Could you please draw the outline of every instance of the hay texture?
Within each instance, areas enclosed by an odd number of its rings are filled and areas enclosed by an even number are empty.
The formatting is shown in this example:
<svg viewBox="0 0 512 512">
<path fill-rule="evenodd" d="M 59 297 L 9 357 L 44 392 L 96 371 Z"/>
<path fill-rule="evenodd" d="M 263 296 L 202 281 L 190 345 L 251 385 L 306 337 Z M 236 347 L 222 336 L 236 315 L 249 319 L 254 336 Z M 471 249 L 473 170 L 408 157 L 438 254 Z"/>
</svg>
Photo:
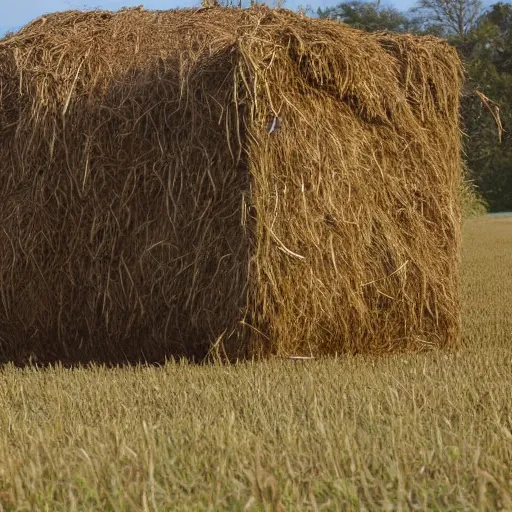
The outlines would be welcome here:
<svg viewBox="0 0 512 512">
<path fill-rule="evenodd" d="M 174 11 L 68 12 L 42 17 L 0 43 L 0 359 L 13 361 L 30 355 L 40 360 L 159 360 L 166 356 L 202 358 L 214 347 L 230 359 L 271 354 L 317 356 L 338 353 L 372 353 L 455 345 L 458 335 L 459 182 L 460 178 L 458 107 L 462 68 L 454 50 L 438 39 L 361 32 L 331 21 L 306 18 L 288 11 L 260 7 L 243 10 L 218 8 Z"/>
</svg>

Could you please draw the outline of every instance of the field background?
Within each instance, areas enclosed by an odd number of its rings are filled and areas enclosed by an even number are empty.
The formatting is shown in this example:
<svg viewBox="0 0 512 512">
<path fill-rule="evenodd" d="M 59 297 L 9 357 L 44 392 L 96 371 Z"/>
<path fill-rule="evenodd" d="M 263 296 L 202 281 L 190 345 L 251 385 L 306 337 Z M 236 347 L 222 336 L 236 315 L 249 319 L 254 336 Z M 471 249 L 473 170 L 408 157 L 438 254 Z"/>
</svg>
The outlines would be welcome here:
<svg viewBox="0 0 512 512">
<path fill-rule="evenodd" d="M 0 511 L 81 511 L 310 510 L 501 510 L 512 510 L 512 217 L 485 217 L 468 220 L 464 227 L 463 276 L 463 349 L 456 354 L 437 352 L 381 358 L 344 358 L 310 362 L 272 361 L 257 364 L 199 367 L 173 363 L 160 368 L 95 369 L 0 369 Z"/>
</svg>

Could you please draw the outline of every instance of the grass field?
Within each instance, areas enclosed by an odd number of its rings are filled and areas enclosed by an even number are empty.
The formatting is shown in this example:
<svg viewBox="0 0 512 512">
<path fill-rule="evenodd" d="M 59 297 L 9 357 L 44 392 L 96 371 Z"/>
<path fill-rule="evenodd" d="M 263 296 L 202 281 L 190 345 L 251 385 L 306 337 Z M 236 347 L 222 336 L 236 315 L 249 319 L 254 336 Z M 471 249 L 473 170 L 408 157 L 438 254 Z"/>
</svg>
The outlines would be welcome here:
<svg viewBox="0 0 512 512">
<path fill-rule="evenodd" d="M 197 367 L 172 363 L 162 368 L 19 370 L 9 366 L 0 371 L 0 510 L 96 511 L 295 510 L 461 510 L 512 510 L 512 217 L 472 219 L 465 224 L 463 263 L 463 315 L 465 348 L 457 354 L 433 353 L 375 359 L 353 358 L 308 362 L 273 361 L 229 367 Z"/>
</svg>

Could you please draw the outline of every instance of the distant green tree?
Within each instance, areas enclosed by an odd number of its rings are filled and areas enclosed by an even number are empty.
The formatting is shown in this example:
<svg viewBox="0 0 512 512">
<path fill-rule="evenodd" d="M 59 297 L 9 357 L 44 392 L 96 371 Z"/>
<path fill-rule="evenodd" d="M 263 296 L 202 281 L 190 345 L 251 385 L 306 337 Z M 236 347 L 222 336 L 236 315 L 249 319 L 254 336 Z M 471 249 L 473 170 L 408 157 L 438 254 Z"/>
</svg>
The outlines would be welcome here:
<svg viewBox="0 0 512 512">
<path fill-rule="evenodd" d="M 381 7 L 379 2 L 367 2 L 356 0 L 342 3 L 334 7 L 327 8 L 323 10 L 319 8 L 317 13 L 320 18 L 326 18 L 342 22 L 357 28 L 369 31 L 383 31 L 408 32 L 410 28 L 410 21 L 407 15 L 392 7 Z"/>
<path fill-rule="evenodd" d="M 468 77 L 465 94 L 462 101 L 462 116 L 466 136 L 465 152 L 471 175 L 492 210 L 512 210 L 512 5 L 501 3 L 493 5 L 480 19 L 478 24 L 466 40 L 455 43 L 464 59 Z M 476 90 L 480 91 L 499 107 L 499 115 L 504 129 L 500 143 L 498 126 L 488 110 L 495 110 L 492 105 L 487 105 L 475 94 L 470 93 Z"/>
</svg>

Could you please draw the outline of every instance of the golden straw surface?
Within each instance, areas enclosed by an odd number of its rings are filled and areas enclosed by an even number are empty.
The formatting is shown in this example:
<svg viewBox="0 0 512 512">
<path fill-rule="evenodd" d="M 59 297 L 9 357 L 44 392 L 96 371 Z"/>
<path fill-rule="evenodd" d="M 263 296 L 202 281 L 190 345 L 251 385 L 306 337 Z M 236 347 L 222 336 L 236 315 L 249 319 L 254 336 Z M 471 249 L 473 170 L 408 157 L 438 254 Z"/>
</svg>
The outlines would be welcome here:
<svg viewBox="0 0 512 512">
<path fill-rule="evenodd" d="M 230 359 L 251 356 L 316 356 L 346 352 L 382 353 L 391 351 L 456 345 L 459 331 L 458 302 L 460 139 L 457 111 L 462 78 L 457 52 L 438 39 L 357 31 L 332 21 L 307 18 L 287 10 L 255 9 L 209 9 L 164 11 L 68 12 L 44 16 L 0 42 L 0 360 L 54 359 L 116 361 L 185 356 L 201 359 L 213 348 Z"/>
</svg>

